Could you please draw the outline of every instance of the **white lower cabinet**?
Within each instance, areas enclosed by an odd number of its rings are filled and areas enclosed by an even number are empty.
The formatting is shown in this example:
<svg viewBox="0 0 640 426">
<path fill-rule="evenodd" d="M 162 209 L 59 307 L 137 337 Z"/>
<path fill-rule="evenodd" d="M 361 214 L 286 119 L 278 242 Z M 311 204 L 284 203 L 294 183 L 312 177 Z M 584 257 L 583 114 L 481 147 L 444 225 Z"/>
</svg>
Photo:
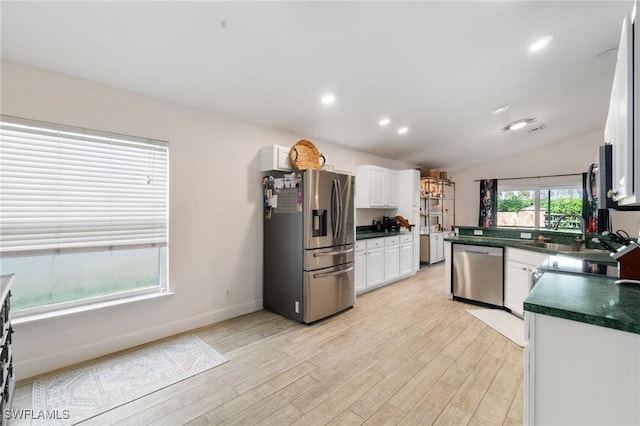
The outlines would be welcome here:
<svg viewBox="0 0 640 426">
<path fill-rule="evenodd" d="M 512 311 L 511 312 L 522 317 L 524 313 L 523 304 L 531 289 L 531 273 L 540 264 L 544 261 L 547 256 L 546 254 L 511 248 L 506 248 L 505 267 L 504 306 Z"/>
<path fill-rule="evenodd" d="M 366 287 L 366 257 L 365 253 L 366 248 L 366 244 L 362 242 L 356 242 L 355 247 L 355 254 L 354 258 L 355 262 L 355 289 L 356 293 L 362 292 Z"/>
<path fill-rule="evenodd" d="M 528 340 L 525 350 L 524 425 L 640 425 L 640 334 L 632 333 L 537 313 L 525 312 L 526 335 Z"/>
<path fill-rule="evenodd" d="M 355 245 L 355 289 L 357 294 L 395 281 L 408 276 L 414 274 L 413 257 L 413 238 L 410 234 L 408 239 L 403 236 L 392 236 L 358 241 Z M 402 239 L 403 243 L 399 244 Z"/>
<path fill-rule="evenodd" d="M 384 275 L 385 281 L 390 281 L 394 280 L 398 278 L 400 274 L 400 261 L 399 240 L 399 236 L 394 236 L 385 238 L 385 253 L 384 262 L 385 266 Z"/>
<path fill-rule="evenodd" d="M 445 241 L 444 244 L 445 268 L 445 293 L 449 299 L 453 300 L 452 285 L 452 243 L 448 241 Z"/>
<path fill-rule="evenodd" d="M 366 256 L 367 256 L 366 281 L 365 287 L 367 288 L 375 287 L 385 282 L 384 265 L 385 267 L 385 249 L 381 247 L 382 248 L 368 249 Z"/>
<path fill-rule="evenodd" d="M 399 263 L 400 267 L 399 274 L 402 277 L 404 277 L 412 274 L 414 270 L 414 264 L 413 260 L 414 255 L 413 240 L 413 235 L 405 235 L 400 237 L 399 258 Z"/>
<path fill-rule="evenodd" d="M 429 237 L 430 239 L 429 256 L 429 263 L 431 264 L 439 262 L 444 260 L 444 234 L 440 233 L 432 233 Z"/>
</svg>

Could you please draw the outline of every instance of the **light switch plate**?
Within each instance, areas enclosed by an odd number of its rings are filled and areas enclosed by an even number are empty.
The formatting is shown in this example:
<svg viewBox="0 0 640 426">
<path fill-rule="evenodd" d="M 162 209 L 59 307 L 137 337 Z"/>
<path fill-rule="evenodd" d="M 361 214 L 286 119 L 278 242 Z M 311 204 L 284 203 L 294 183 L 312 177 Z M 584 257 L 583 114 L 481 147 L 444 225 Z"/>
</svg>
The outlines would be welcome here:
<svg viewBox="0 0 640 426">
<path fill-rule="evenodd" d="M 531 233 L 526 232 L 522 232 L 521 234 L 520 232 L 520 238 L 523 239 L 531 239 Z"/>
<path fill-rule="evenodd" d="M 478 236 L 482 236 L 483 234 L 483 230 L 474 230 L 474 235 Z"/>
</svg>

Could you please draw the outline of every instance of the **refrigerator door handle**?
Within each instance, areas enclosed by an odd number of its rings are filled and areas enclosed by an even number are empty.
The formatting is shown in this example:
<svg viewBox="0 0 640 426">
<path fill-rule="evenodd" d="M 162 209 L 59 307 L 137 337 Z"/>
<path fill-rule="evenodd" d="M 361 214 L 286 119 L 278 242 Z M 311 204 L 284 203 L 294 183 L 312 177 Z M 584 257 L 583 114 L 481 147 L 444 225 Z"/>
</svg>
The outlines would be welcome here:
<svg viewBox="0 0 640 426">
<path fill-rule="evenodd" d="M 344 274 L 349 272 L 353 270 L 355 266 L 349 266 L 351 267 L 345 269 L 333 272 L 314 274 L 313 277 L 315 278 L 319 278 L 332 276 Z"/>
<path fill-rule="evenodd" d="M 337 182 L 334 178 L 332 182 L 331 205 L 331 222 L 334 240 L 336 240 L 338 236 L 338 226 L 337 221 L 338 211 L 337 204 L 338 193 Z"/>
<path fill-rule="evenodd" d="M 314 253 L 314 257 L 329 256 L 334 256 L 338 255 L 347 254 L 352 252 L 355 250 L 352 248 L 344 250 L 329 252 L 324 252 Z"/>
<path fill-rule="evenodd" d="M 343 212 L 342 199 L 342 190 L 341 185 L 339 179 L 335 179 L 337 191 L 337 229 L 337 237 L 340 237 L 342 232 L 342 224 L 343 220 L 342 216 Z"/>
</svg>

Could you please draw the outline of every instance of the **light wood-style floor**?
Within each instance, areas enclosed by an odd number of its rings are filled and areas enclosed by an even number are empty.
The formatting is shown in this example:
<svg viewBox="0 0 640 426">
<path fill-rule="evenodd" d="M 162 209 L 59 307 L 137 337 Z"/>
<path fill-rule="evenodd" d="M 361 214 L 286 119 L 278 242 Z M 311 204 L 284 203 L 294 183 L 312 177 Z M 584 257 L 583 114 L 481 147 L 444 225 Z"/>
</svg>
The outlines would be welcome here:
<svg viewBox="0 0 640 426">
<path fill-rule="evenodd" d="M 361 425 L 408 425 L 521 424 L 523 411 L 523 349 L 464 311 L 471 306 L 448 300 L 443 292 L 444 266 L 440 265 L 421 270 L 416 276 L 358 297 L 355 308 L 311 326 L 302 325 L 264 310 L 192 331 L 231 360 L 227 363 L 86 421 L 90 425 L 122 424 L 127 425 L 161 424 L 166 425 L 251 425 Z M 19 383 L 13 408 L 31 408 L 31 384 Z"/>
</svg>

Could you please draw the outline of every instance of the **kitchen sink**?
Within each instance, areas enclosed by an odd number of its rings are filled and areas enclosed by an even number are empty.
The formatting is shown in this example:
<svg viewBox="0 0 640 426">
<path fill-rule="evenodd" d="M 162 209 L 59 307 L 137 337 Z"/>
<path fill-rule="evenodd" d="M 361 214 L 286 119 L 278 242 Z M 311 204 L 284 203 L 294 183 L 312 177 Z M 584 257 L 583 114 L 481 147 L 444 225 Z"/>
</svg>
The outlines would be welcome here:
<svg viewBox="0 0 640 426">
<path fill-rule="evenodd" d="M 552 251 L 567 253 L 573 252 L 592 253 L 608 253 L 608 250 L 597 249 L 593 248 L 577 247 L 573 245 L 556 243 L 546 242 L 530 241 L 532 242 L 524 242 L 520 244 L 531 247 L 537 247 Z"/>
</svg>

